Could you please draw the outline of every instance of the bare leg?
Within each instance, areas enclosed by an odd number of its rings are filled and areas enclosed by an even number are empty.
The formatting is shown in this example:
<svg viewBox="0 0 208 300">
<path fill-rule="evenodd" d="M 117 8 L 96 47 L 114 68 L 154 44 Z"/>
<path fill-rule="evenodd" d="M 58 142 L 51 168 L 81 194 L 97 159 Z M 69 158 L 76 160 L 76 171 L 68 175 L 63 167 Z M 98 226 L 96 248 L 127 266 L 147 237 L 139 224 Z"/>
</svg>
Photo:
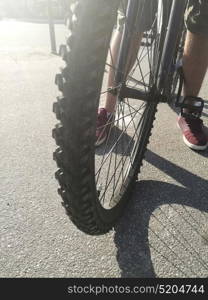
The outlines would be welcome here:
<svg viewBox="0 0 208 300">
<path fill-rule="evenodd" d="M 185 78 L 184 93 L 185 96 L 198 96 L 208 67 L 208 37 L 203 35 L 198 34 L 194 34 L 188 31 L 185 44 L 183 62 L 183 66 Z"/>
<path fill-rule="evenodd" d="M 134 65 L 141 42 L 143 33 L 138 34 L 137 32 L 133 38 L 129 53 L 127 64 L 126 76 L 128 75 Z M 122 32 L 116 31 L 112 43 L 111 48 L 110 63 L 112 66 L 116 66 L 116 63 L 119 51 L 122 36 Z M 118 98 L 110 93 L 107 93 L 106 101 L 105 104 L 105 108 L 109 113 L 113 113 L 115 110 L 116 103 L 117 99 Z M 115 70 L 111 67 L 109 71 L 108 83 L 108 87 L 114 87 L 115 85 L 115 80 L 114 82 L 115 76 Z"/>
<path fill-rule="evenodd" d="M 195 34 L 188 32 L 185 44 L 183 62 L 183 67 L 185 78 L 184 92 L 184 96 L 197 97 L 200 91 L 206 72 L 208 65 L 208 37 L 199 34 Z M 183 140 L 186 145 L 190 148 L 199 151 L 207 149 L 208 144 L 204 129 L 203 122 L 198 116 L 195 109 L 187 109 L 187 108 L 182 111 L 185 113 L 191 113 L 193 116 L 187 115 L 183 115 L 178 117 L 178 124 L 182 132 L 183 136 Z M 186 100 L 188 104 L 193 104 L 193 99 L 188 97 Z"/>
</svg>

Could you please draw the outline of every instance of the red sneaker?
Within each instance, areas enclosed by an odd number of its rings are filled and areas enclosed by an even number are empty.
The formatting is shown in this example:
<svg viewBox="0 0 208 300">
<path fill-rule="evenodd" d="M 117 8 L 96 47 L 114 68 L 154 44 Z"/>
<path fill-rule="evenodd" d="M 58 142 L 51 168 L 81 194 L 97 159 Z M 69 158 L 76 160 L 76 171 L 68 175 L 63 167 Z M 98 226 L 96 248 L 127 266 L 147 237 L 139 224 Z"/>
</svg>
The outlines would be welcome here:
<svg viewBox="0 0 208 300">
<path fill-rule="evenodd" d="M 114 124 L 114 114 L 110 114 L 110 116 L 109 117 L 105 108 L 99 108 L 98 113 L 97 121 L 96 138 L 95 146 L 99 146 L 104 143 L 108 135 L 111 128 Z"/>
<path fill-rule="evenodd" d="M 178 118 L 178 126 L 181 130 L 182 131 L 184 143 L 190 148 L 194 150 L 205 150 L 208 146 L 208 142 L 207 137 L 205 133 L 203 122 L 201 119 L 193 116 L 192 115 L 184 114 L 185 115 L 180 115 Z"/>
</svg>

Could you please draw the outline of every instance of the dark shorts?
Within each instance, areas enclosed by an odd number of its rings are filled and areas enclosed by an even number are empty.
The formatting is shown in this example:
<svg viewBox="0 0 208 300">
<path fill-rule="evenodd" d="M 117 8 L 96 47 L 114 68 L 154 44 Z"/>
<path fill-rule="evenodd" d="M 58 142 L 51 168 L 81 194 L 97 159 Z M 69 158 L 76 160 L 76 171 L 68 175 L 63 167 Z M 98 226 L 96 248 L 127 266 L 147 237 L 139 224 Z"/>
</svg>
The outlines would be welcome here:
<svg viewBox="0 0 208 300">
<path fill-rule="evenodd" d="M 188 30 L 193 33 L 199 34 L 208 35 L 208 0 L 189 0 L 188 7 L 185 16 L 186 25 Z"/>
<path fill-rule="evenodd" d="M 208 35 L 208 0 L 189 0 L 187 8 L 185 15 L 185 21 L 187 29 L 193 33 L 199 34 Z M 157 9 L 157 0 L 145 0 L 142 14 L 143 18 L 142 25 L 140 20 L 135 24 L 135 30 L 138 32 L 142 32 L 150 30 L 154 20 Z M 125 17 L 128 0 L 122 0 L 118 13 L 118 25 L 117 27 L 119 31 L 123 31 L 123 26 L 125 22 Z M 164 0 L 162 1 L 168 1 Z"/>
</svg>

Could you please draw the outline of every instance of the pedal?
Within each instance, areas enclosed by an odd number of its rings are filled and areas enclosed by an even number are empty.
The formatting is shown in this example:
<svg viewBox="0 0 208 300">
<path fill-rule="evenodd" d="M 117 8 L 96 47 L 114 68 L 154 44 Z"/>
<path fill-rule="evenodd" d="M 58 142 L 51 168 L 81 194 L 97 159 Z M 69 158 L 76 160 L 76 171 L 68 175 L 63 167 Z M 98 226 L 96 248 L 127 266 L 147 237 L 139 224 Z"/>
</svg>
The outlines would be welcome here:
<svg viewBox="0 0 208 300">
<path fill-rule="evenodd" d="M 187 114 L 188 113 L 184 113 L 184 109 L 188 109 L 193 117 L 200 117 L 202 113 L 204 106 L 204 101 L 203 99 L 199 97 L 194 97 L 188 96 L 182 99 L 184 100 L 180 102 L 177 102 L 176 106 L 181 108 L 181 115 Z"/>
<path fill-rule="evenodd" d="M 179 61 L 176 65 L 176 68 L 178 73 L 180 77 L 178 92 L 177 97 L 175 104 L 175 106 L 180 108 L 181 110 L 181 115 L 187 114 L 187 113 L 184 113 L 184 109 L 186 109 L 190 112 L 187 112 L 194 117 L 200 117 L 202 113 L 204 106 L 204 101 L 203 99 L 199 97 L 195 97 L 189 96 L 183 97 L 181 96 L 183 87 L 185 80 L 185 76 L 183 71 L 182 62 L 183 61 Z"/>
</svg>

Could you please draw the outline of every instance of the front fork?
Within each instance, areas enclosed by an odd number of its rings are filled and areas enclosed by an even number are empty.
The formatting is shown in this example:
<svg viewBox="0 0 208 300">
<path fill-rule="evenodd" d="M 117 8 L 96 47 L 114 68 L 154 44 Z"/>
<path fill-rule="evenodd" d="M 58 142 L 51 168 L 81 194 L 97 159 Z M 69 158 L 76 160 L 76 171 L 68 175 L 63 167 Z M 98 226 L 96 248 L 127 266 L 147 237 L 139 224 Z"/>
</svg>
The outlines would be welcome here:
<svg viewBox="0 0 208 300">
<path fill-rule="evenodd" d="M 116 69 L 117 69 L 115 80 L 116 86 L 120 84 L 125 82 L 127 73 L 126 75 L 123 71 L 124 70 L 125 70 L 127 59 L 128 61 L 128 56 L 131 44 L 133 34 L 135 30 L 134 25 L 135 27 L 137 16 L 138 18 L 138 12 L 141 7 L 142 1 L 144 4 L 144 0 L 139 0 L 141 1 L 135 0 L 129 0 L 126 13 L 126 21 L 123 32 L 121 41 L 121 45 L 118 57 Z M 121 71 L 118 70 L 123 70 Z"/>
<path fill-rule="evenodd" d="M 188 0 L 173 0 L 173 2 L 168 26 L 167 35 L 166 35 L 158 74 L 157 79 L 150 92 L 148 93 L 142 90 L 130 88 L 126 87 L 125 83 L 127 74 L 118 70 L 125 70 L 126 63 L 131 43 L 132 35 L 138 14 L 139 9 L 141 9 L 144 3 L 144 0 L 129 0 L 127 8 L 126 17 L 126 23 L 123 31 L 120 49 L 116 68 L 117 70 L 115 78 L 116 88 L 112 89 L 112 93 L 117 94 L 119 99 L 128 98 L 137 99 L 147 101 L 167 102 L 167 98 L 163 94 L 163 90 L 165 87 L 167 78 L 171 68 L 172 60 L 177 43 L 178 34 L 180 33 L 181 23 L 185 9 L 186 4 Z"/>
<path fill-rule="evenodd" d="M 156 84 L 157 88 L 160 92 L 166 87 L 167 80 L 170 70 L 171 72 L 172 58 L 173 60 L 175 50 L 177 46 L 178 37 L 180 33 L 181 27 L 183 20 L 184 13 L 187 2 L 187 0 L 173 0 L 173 2 L 170 14 L 167 33 L 165 38 L 163 50 L 161 60 L 158 76 Z"/>
<path fill-rule="evenodd" d="M 135 25 L 138 17 L 138 13 L 142 8 L 144 6 L 145 0 L 129 0 L 126 13 L 126 21 L 123 32 L 122 36 L 120 49 L 116 66 L 115 84 L 116 88 L 109 88 L 111 93 L 118 96 L 119 101 L 125 98 L 137 99 L 145 101 L 150 101 L 154 97 L 150 97 L 150 93 L 145 92 L 142 90 L 127 87 L 125 83 L 128 74 L 125 74 L 126 62 L 128 60 L 128 56 L 133 35 L 135 31 Z M 141 23 L 142 21 L 140 17 Z"/>
</svg>

